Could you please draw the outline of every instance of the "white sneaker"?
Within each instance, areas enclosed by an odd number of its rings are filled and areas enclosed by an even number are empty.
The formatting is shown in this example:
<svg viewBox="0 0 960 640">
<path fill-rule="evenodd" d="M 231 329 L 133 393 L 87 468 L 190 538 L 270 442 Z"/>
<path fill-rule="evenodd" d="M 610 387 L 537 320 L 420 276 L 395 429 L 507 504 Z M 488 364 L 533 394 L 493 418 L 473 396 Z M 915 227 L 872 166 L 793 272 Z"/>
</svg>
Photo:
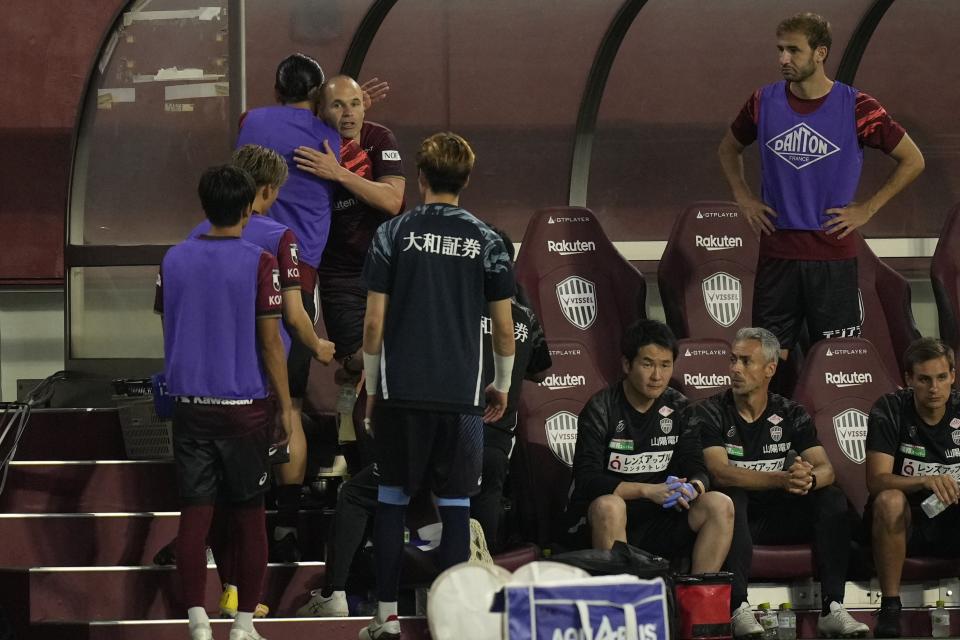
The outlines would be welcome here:
<svg viewBox="0 0 960 640">
<path fill-rule="evenodd" d="M 229 640 L 268 640 L 260 635 L 255 629 L 247 630 L 240 628 L 234 627 L 230 629 Z"/>
<path fill-rule="evenodd" d="M 312 590 L 310 593 L 311 599 L 296 611 L 296 615 L 300 617 L 345 617 L 349 615 L 348 604 L 345 596 L 340 592 L 334 591 L 330 597 L 323 597 L 320 590 Z"/>
<path fill-rule="evenodd" d="M 826 615 L 820 615 L 817 624 L 818 636 L 822 638 L 862 638 L 868 636 L 869 628 L 866 624 L 856 621 L 845 609 L 842 605 L 836 602 L 830 602 L 830 612 Z"/>
<path fill-rule="evenodd" d="M 209 625 L 199 625 L 194 627 L 190 628 L 190 636 L 191 640 L 213 640 L 212 629 Z"/>
<path fill-rule="evenodd" d="M 470 528 L 470 557 L 468 562 L 489 565 L 493 565 L 494 563 L 486 542 L 484 532 L 480 523 L 476 520 L 471 518 L 469 522 Z"/>
<path fill-rule="evenodd" d="M 390 615 L 385 622 L 380 622 L 377 616 L 374 616 L 370 623 L 359 632 L 358 636 L 359 640 L 399 640 L 401 636 L 401 630 L 399 620 L 396 615 Z"/>
<path fill-rule="evenodd" d="M 348 467 L 345 457 L 342 455 L 336 455 L 331 467 L 319 467 L 317 472 L 316 477 L 320 478 L 337 477 L 342 477 L 347 475 Z"/>
<path fill-rule="evenodd" d="M 764 633 L 764 629 L 758 622 L 750 606 L 747 602 L 743 602 L 733 613 L 731 619 L 731 629 L 733 637 L 737 640 L 744 638 L 761 638 Z"/>
</svg>

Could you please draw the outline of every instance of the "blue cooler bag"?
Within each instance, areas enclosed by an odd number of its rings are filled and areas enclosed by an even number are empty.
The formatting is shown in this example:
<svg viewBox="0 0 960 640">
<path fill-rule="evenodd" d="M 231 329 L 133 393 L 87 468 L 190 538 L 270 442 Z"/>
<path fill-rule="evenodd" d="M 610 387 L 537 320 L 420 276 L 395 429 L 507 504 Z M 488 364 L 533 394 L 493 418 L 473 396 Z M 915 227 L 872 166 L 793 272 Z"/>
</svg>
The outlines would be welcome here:
<svg viewBox="0 0 960 640">
<path fill-rule="evenodd" d="M 574 583 L 562 583 L 522 586 L 508 586 L 504 588 L 505 610 L 505 637 L 509 640 L 670 640 L 667 587 L 662 578 L 642 580 L 634 576 L 621 575 L 590 578 Z"/>
</svg>

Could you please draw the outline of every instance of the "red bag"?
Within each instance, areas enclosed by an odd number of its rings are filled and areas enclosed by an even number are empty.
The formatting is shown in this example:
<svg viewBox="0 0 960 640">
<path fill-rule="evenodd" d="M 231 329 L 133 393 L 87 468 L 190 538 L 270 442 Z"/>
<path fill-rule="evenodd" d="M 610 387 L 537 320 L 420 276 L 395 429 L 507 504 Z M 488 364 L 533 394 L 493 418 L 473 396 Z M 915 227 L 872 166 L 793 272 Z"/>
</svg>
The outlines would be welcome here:
<svg viewBox="0 0 960 640">
<path fill-rule="evenodd" d="M 678 624 L 678 636 L 680 640 L 725 640 L 731 638 L 730 613 L 730 605 L 732 574 L 727 572 L 681 576 L 675 577 L 675 596 Z"/>
</svg>

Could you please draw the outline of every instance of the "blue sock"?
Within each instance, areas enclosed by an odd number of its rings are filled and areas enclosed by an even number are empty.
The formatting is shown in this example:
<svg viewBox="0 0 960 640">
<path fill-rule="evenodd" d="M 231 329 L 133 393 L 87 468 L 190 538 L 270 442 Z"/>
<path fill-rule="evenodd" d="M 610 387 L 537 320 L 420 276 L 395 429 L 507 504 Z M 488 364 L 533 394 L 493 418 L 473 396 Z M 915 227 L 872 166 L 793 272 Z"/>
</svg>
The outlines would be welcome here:
<svg viewBox="0 0 960 640">
<path fill-rule="evenodd" d="M 454 565 L 468 560 L 470 556 L 470 529 L 469 522 L 470 512 L 468 506 L 449 506 L 437 505 L 443 526 L 441 542 L 438 548 L 438 568 L 442 571 Z"/>
<path fill-rule="evenodd" d="M 406 505 L 400 505 L 378 502 L 374 525 L 374 553 L 377 582 L 377 597 L 380 602 L 396 602 L 398 598 L 400 572 L 403 549 L 403 533 L 405 518 Z"/>
</svg>

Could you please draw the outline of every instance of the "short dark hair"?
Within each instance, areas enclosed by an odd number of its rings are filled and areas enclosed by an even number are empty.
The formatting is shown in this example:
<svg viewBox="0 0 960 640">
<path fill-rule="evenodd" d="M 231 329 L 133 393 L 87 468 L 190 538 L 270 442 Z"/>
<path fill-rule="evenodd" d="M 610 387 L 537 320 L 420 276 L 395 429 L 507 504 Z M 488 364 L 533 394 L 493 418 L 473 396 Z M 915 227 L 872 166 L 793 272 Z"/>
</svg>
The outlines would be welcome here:
<svg viewBox="0 0 960 640">
<path fill-rule="evenodd" d="M 324 82 L 324 73 L 318 62 L 305 54 L 298 52 L 287 57 L 277 66 L 275 86 L 278 100 L 283 104 L 302 102 L 309 100 L 318 101 L 320 89 Z"/>
<path fill-rule="evenodd" d="M 459 194 L 466 184 L 475 162 L 475 154 L 467 141 L 459 135 L 449 132 L 435 133 L 424 140 L 416 156 L 416 163 L 419 170 L 425 177 L 433 193 Z"/>
<path fill-rule="evenodd" d="M 828 56 L 832 45 L 832 37 L 830 23 L 821 15 L 810 12 L 801 12 L 780 22 L 775 35 L 780 36 L 786 33 L 801 33 L 806 36 L 809 46 L 814 50 L 822 45 L 828 49 Z"/>
<path fill-rule="evenodd" d="M 625 331 L 621 339 L 621 354 L 628 362 L 632 362 L 642 347 L 652 344 L 658 345 L 671 351 L 674 360 L 678 354 L 676 337 L 670 328 L 662 322 L 652 319 L 640 319 L 631 324 Z"/>
<path fill-rule="evenodd" d="M 912 375 L 915 366 L 918 364 L 943 357 L 947 360 L 950 370 L 953 371 L 955 367 L 955 358 L 953 349 L 946 344 L 941 340 L 931 337 L 921 337 L 910 344 L 904 353 L 904 361 L 905 373 Z"/>
<path fill-rule="evenodd" d="M 209 168 L 203 174 L 199 182 L 198 193 L 202 207 L 212 225 L 221 227 L 235 225 L 240 221 L 246 209 L 253 203 L 256 193 L 256 186 L 254 180 L 247 171 L 232 165 L 222 165 Z"/>
</svg>

